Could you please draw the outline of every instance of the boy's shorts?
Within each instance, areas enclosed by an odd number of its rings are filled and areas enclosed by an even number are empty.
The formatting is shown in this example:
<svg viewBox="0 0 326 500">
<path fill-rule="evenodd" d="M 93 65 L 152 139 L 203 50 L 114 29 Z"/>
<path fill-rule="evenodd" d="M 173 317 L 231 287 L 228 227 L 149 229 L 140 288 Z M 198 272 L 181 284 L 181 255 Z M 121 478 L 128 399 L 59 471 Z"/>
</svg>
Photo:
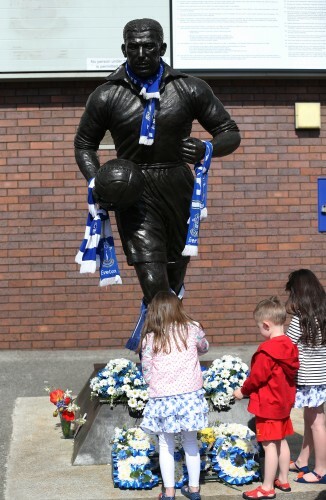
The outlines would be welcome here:
<svg viewBox="0 0 326 500">
<path fill-rule="evenodd" d="M 289 417 L 282 419 L 277 420 L 271 419 L 267 419 L 256 416 L 256 438 L 258 442 L 267 441 L 283 440 L 286 436 L 294 434 L 291 418 Z"/>
</svg>

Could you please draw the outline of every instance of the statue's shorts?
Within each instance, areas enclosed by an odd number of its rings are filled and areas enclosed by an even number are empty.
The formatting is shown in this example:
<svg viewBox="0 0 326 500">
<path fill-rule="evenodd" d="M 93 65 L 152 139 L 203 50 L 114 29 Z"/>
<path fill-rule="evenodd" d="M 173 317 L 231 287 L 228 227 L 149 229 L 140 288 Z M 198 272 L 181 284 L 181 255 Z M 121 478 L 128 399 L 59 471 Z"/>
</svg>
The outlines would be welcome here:
<svg viewBox="0 0 326 500">
<path fill-rule="evenodd" d="M 141 166 L 145 181 L 144 191 L 139 201 L 127 210 L 116 213 L 117 224 L 124 251 L 129 265 L 147 262 L 177 262 L 184 259 L 181 254 L 184 248 L 187 234 L 194 180 L 193 174 L 188 165 L 179 163 L 166 165 L 158 164 L 145 168 Z"/>
</svg>

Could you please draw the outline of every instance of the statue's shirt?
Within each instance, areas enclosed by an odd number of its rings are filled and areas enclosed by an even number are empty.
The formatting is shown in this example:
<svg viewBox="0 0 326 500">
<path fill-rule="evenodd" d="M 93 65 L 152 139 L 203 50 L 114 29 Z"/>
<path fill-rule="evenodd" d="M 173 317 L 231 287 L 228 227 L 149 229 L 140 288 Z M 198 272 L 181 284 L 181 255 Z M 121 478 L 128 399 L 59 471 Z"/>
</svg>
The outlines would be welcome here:
<svg viewBox="0 0 326 500">
<path fill-rule="evenodd" d="M 181 163 L 180 148 L 182 139 L 190 136 L 193 121 L 197 120 L 212 136 L 232 130 L 238 130 L 237 126 L 207 83 L 202 80 L 177 71 L 166 65 L 162 79 L 160 90 L 160 100 L 155 110 L 156 132 L 154 144 L 150 146 L 139 145 L 139 137 L 141 124 L 145 103 L 144 99 L 139 95 L 140 89 L 132 84 L 126 74 L 124 64 L 108 77 L 106 82 L 95 89 L 88 99 L 75 139 L 75 149 L 96 151 L 107 130 L 109 130 L 113 138 L 118 158 L 126 158 L 142 165 L 162 165 L 174 163 Z"/>
</svg>

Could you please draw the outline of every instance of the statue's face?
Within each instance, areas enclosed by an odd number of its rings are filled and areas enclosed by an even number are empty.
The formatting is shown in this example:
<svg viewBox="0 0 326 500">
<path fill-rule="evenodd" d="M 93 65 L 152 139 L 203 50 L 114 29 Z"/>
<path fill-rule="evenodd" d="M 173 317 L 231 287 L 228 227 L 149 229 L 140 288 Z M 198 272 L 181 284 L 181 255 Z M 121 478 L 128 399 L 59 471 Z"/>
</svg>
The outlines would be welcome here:
<svg viewBox="0 0 326 500">
<path fill-rule="evenodd" d="M 137 32 L 139 31 L 127 32 L 125 43 L 122 46 L 122 51 L 132 71 L 140 78 L 145 79 L 155 74 L 158 70 L 160 62 L 160 57 L 163 56 L 166 50 L 166 44 L 161 42 L 157 32 L 149 30 L 150 31 L 145 31 Z"/>
</svg>

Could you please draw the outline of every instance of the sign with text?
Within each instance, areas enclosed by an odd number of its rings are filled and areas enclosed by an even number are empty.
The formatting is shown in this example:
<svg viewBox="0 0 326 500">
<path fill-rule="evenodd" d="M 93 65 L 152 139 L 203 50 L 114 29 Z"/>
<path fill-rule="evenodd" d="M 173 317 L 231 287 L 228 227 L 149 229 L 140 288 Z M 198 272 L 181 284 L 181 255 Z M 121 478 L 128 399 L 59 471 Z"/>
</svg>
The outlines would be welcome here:
<svg viewBox="0 0 326 500">
<path fill-rule="evenodd" d="M 268 0 L 268 2 L 260 0 L 205 0 L 204 4 L 195 0 L 171 0 L 172 26 L 172 49 L 173 67 L 183 70 L 293 70 L 326 71 L 326 0 Z"/>
</svg>

